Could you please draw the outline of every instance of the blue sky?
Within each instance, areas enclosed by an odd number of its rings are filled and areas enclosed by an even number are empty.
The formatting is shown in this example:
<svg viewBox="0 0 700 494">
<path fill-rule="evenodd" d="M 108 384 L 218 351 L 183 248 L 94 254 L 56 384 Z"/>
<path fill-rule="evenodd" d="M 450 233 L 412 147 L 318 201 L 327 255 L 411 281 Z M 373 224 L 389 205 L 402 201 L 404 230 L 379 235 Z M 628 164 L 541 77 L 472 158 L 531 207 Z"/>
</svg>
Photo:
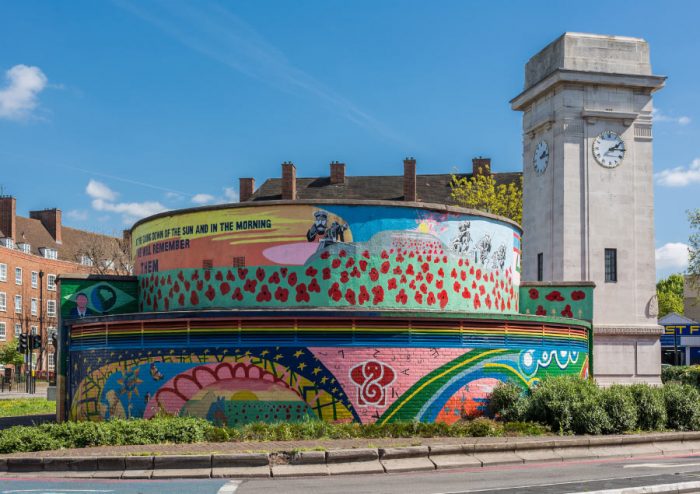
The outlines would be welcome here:
<svg viewBox="0 0 700 494">
<path fill-rule="evenodd" d="M 345 161 L 349 174 L 400 174 L 404 156 L 415 156 L 420 174 L 470 169 L 472 156 L 491 156 L 495 172 L 521 170 L 520 114 L 510 110 L 508 101 L 522 90 L 524 65 L 528 58 L 566 30 L 643 37 L 650 43 L 654 73 L 669 76 L 665 89 L 656 94 L 655 171 L 661 173 L 655 186 L 658 275 L 683 270 L 684 248 L 689 232 L 684 210 L 700 205 L 700 111 L 697 19 L 700 9 L 698 2 L 619 1 L 612 3 L 535 2 L 317 1 L 284 2 L 82 1 L 28 1 L 4 2 L 0 8 L 0 87 L 0 185 L 5 193 L 17 196 L 19 213 L 47 207 L 61 207 L 67 225 L 110 233 L 119 232 L 140 216 L 160 210 L 236 199 L 239 176 L 254 176 L 258 182 L 280 174 L 280 162 L 292 160 L 300 176 L 327 175 L 330 160 Z"/>
</svg>

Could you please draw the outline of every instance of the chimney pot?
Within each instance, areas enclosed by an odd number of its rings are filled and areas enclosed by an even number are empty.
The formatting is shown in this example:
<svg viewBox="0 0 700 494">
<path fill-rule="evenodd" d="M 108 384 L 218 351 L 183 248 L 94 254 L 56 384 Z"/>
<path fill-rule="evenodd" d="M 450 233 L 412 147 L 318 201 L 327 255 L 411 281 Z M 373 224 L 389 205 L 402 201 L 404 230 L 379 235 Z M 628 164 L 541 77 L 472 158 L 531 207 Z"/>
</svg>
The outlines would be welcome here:
<svg viewBox="0 0 700 494">
<path fill-rule="evenodd" d="M 416 160 L 412 157 L 404 159 L 404 174 L 403 181 L 404 201 L 409 201 L 414 202 L 417 200 L 416 189 Z"/>
<path fill-rule="evenodd" d="M 282 182 L 281 186 L 282 198 L 284 200 L 297 200 L 296 177 L 296 170 L 295 165 L 291 162 L 284 162 L 282 165 Z"/>
<path fill-rule="evenodd" d="M 239 178 L 239 202 L 249 201 L 255 191 L 255 178 Z"/>
<path fill-rule="evenodd" d="M 473 167 L 472 174 L 475 176 L 483 175 L 486 176 L 491 176 L 491 158 L 477 157 L 472 159 L 472 163 Z"/>
<path fill-rule="evenodd" d="M 62 213 L 60 209 L 52 208 L 54 209 L 47 209 L 39 211 L 30 211 L 30 218 L 39 220 L 46 229 L 51 235 L 56 243 L 62 243 Z"/>
<path fill-rule="evenodd" d="M 345 175 L 346 167 L 345 163 L 342 163 L 337 161 L 333 161 L 330 165 L 330 184 L 343 184 L 345 181 Z"/>
<path fill-rule="evenodd" d="M 11 238 L 14 242 L 16 239 L 16 199 L 11 196 L 0 196 L 0 228 L 3 236 Z"/>
</svg>

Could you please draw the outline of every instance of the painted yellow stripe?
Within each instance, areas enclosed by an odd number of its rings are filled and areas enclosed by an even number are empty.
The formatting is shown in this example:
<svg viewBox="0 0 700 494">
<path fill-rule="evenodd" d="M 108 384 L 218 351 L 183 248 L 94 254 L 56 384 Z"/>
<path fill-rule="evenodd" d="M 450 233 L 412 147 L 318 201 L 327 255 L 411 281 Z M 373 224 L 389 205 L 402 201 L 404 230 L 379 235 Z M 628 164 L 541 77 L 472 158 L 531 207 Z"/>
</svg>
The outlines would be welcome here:
<svg viewBox="0 0 700 494">
<path fill-rule="evenodd" d="M 492 350 L 481 353 L 454 366 L 433 377 L 424 383 L 403 400 L 401 404 L 390 413 L 386 418 L 382 420 L 382 423 L 386 423 L 397 412 L 402 408 L 404 404 L 411 400 L 412 398 L 426 387 L 454 370 L 469 364 L 487 355 L 503 353 L 509 351 L 505 349 L 495 349 L 497 350 Z"/>
<path fill-rule="evenodd" d="M 502 368 L 507 370 L 514 374 L 525 384 L 529 387 L 535 382 L 539 381 L 539 379 L 534 377 L 529 380 L 526 380 L 512 368 L 504 364 L 500 363 L 485 363 L 483 368 Z"/>
</svg>

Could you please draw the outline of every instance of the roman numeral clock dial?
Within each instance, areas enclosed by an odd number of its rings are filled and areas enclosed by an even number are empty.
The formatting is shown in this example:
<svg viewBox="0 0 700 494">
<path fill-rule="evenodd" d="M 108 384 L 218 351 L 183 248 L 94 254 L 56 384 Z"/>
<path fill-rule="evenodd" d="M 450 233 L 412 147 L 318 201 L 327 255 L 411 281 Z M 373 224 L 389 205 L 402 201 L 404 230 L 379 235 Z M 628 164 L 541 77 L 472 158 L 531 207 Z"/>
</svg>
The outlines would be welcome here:
<svg viewBox="0 0 700 494">
<path fill-rule="evenodd" d="M 625 152 L 625 144 L 622 138 L 614 132 L 608 130 L 603 132 L 594 139 L 592 148 L 593 154 L 597 162 L 604 167 L 609 168 L 614 168 L 618 166 L 624 158 Z"/>
</svg>

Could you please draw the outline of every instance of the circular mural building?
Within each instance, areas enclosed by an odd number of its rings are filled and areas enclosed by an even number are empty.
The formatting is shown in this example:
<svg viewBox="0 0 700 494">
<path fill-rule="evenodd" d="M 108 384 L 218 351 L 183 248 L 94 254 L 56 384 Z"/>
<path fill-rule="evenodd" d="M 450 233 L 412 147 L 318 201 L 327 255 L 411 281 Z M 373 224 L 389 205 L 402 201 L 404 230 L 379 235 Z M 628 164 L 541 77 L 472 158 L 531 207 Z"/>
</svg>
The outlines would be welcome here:
<svg viewBox="0 0 700 494">
<path fill-rule="evenodd" d="M 539 284 L 520 285 L 520 227 L 505 218 L 454 207 L 409 202 L 298 200 L 249 202 L 168 212 L 138 221 L 130 233 L 135 277 L 61 278 L 62 319 L 61 410 L 66 418 L 101 420 L 116 417 L 151 417 L 160 412 L 203 417 L 216 423 L 232 425 L 258 421 L 293 421 L 311 419 L 362 423 L 407 420 L 451 422 L 482 413 L 489 393 L 499 381 L 511 380 L 527 388 L 549 374 L 588 375 L 591 286 Z"/>
</svg>

